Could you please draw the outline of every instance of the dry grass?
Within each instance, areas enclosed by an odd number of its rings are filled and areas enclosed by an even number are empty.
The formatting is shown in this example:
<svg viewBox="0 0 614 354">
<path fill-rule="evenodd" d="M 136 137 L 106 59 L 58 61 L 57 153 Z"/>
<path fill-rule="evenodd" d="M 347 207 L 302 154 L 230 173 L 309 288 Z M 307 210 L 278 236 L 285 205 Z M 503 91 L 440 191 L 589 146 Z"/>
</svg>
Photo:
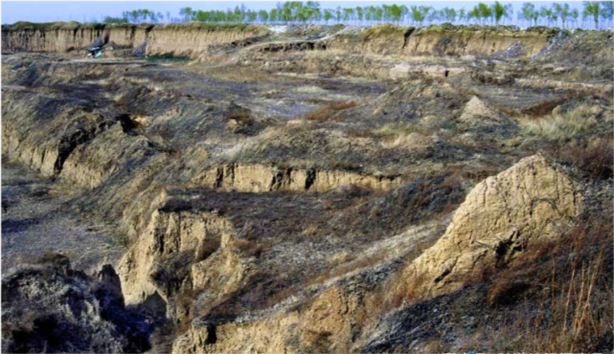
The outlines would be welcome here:
<svg viewBox="0 0 614 354">
<path fill-rule="evenodd" d="M 345 116 L 341 112 L 346 109 L 358 106 L 360 103 L 356 101 L 342 101 L 338 102 L 334 102 L 326 105 L 314 111 L 308 113 L 304 115 L 304 119 L 322 122 L 331 121 L 337 121 L 345 119 Z"/>
<path fill-rule="evenodd" d="M 156 25 L 156 29 L 161 30 L 170 30 L 174 31 L 189 30 L 197 30 L 214 32 L 219 31 L 246 32 L 256 35 L 265 35 L 268 31 L 265 27 L 242 23 L 214 23 L 192 22 L 188 22 L 186 23 L 169 23 Z"/>
<path fill-rule="evenodd" d="M 387 38 L 399 38 L 399 37 L 403 38 L 409 27 L 405 27 L 399 26 L 392 24 L 383 24 L 370 27 L 365 30 L 360 34 L 361 38 L 365 41 L 374 39 Z"/>
<path fill-rule="evenodd" d="M 272 79 L 271 75 L 260 70 L 257 70 L 252 67 L 239 66 L 235 65 L 212 68 L 203 68 L 196 65 L 187 70 L 193 70 L 199 73 L 203 73 L 214 78 L 236 82 L 244 83 L 251 82 L 264 82 L 271 81 Z"/>
<path fill-rule="evenodd" d="M 568 352 L 589 352 L 602 351 L 612 344 L 614 297 L 612 286 L 612 219 L 604 215 L 587 220 L 570 231 L 558 242 L 545 242 L 517 257 L 507 270 L 485 275 L 493 280 L 488 291 L 489 304 L 500 314 L 501 320 L 493 327 L 478 328 L 475 334 L 465 338 L 464 351 L 486 346 L 495 351 Z"/>
<path fill-rule="evenodd" d="M 614 299 L 611 291 L 596 290 L 598 279 L 603 276 L 603 257 L 601 253 L 595 261 L 583 265 L 579 270 L 574 269 L 571 274 L 566 274 L 566 278 L 557 281 L 554 273 L 550 283 L 541 284 L 543 290 L 540 298 L 527 300 L 513 311 L 506 311 L 498 332 L 493 332 L 482 328 L 473 336 L 466 339 L 463 351 L 486 346 L 500 350 L 511 350 L 538 352 L 567 352 L 603 350 L 603 342 L 608 340 L 608 335 L 612 333 L 611 313 L 614 309 L 612 305 Z"/>
<path fill-rule="evenodd" d="M 425 135 L 429 134 L 416 125 L 412 124 L 404 123 L 387 123 L 380 128 L 371 131 L 373 135 L 384 138 L 389 140 L 393 140 L 400 136 L 406 136 L 412 133 L 417 133 Z"/>
<path fill-rule="evenodd" d="M 432 141 L 427 131 L 417 125 L 406 123 L 386 123 L 386 124 L 377 129 L 372 130 L 366 133 L 362 133 L 379 140 L 381 146 L 385 149 L 396 149 L 419 150 L 423 150 L 432 146 Z M 361 134 L 358 131 L 353 134 Z"/>
<path fill-rule="evenodd" d="M 320 273 L 318 276 L 311 279 L 306 286 L 322 283 L 328 280 L 344 276 L 357 270 L 372 267 L 382 262 L 386 259 L 386 254 L 373 253 L 373 254 L 361 255 L 356 259 Z"/>
<path fill-rule="evenodd" d="M 614 155 L 614 142 L 611 137 L 607 139 L 603 138 L 594 140 L 576 142 L 572 144 L 559 145 L 550 149 L 550 154 L 563 163 L 569 163 L 577 167 L 581 171 L 585 173 L 593 180 L 604 180 L 613 177 Z"/>
<path fill-rule="evenodd" d="M 388 281 L 389 286 L 383 287 L 388 289 L 382 294 L 383 296 L 380 300 L 380 305 L 374 309 L 373 314 L 375 316 L 392 311 L 410 303 L 420 300 L 423 295 L 417 289 L 424 289 L 424 285 L 427 280 L 424 274 L 414 275 L 400 272 Z M 411 278 L 411 282 L 407 280 Z"/>
<path fill-rule="evenodd" d="M 614 342 L 613 333 L 614 294 L 613 289 L 614 252 L 612 248 L 613 232 L 611 203 L 600 197 L 596 200 L 592 198 L 586 202 L 592 209 L 579 219 L 576 226 L 563 233 L 560 239 L 542 241 L 529 246 L 508 264 L 484 269 L 480 277 L 468 280 L 470 286 L 457 292 L 422 302 L 423 295 L 415 291 L 427 279 L 415 278 L 409 270 L 397 274 L 384 284 L 365 296 L 365 304 L 369 319 L 376 319 L 408 304 L 413 304 L 405 308 L 405 316 L 419 322 L 411 322 L 412 329 L 423 325 L 426 329 L 411 336 L 408 343 L 420 343 L 438 346 L 438 352 L 445 351 L 463 352 L 472 351 L 495 352 L 597 352 L 611 350 Z M 435 310 L 446 315 L 443 319 L 430 318 Z M 471 303 L 480 304 L 480 308 L 463 307 Z M 438 329 L 444 331 L 447 335 L 432 332 Z"/>
<path fill-rule="evenodd" d="M 259 258 L 263 253 L 267 253 L 272 250 L 273 244 L 270 240 L 265 240 L 257 242 L 244 239 L 235 239 L 235 246 L 240 252 L 242 257 L 248 258 L 251 257 Z"/>
<path fill-rule="evenodd" d="M 520 119 L 520 123 L 523 129 L 524 134 L 545 139 L 549 141 L 562 141 L 590 133 L 599 123 L 594 117 L 595 113 L 592 107 L 586 106 L 581 106 L 563 114 L 554 114 L 546 116 L 540 119 L 534 119 L 527 117 Z"/>
</svg>

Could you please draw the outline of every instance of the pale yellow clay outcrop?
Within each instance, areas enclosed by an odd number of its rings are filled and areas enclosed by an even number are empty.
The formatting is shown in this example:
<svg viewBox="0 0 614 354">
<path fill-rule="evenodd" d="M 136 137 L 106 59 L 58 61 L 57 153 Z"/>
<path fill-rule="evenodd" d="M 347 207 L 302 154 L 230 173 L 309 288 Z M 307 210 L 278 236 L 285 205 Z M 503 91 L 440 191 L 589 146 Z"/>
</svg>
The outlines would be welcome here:
<svg viewBox="0 0 614 354">
<path fill-rule="evenodd" d="M 520 252 L 538 241 L 559 237 L 572 220 L 581 211 L 581 197 L 576 192 L 576 184 L 559 168 L 552 165 L 542 156 L 531 156 L 522 160 L 507 170 L 494 177 L 490 177 L 478 184 L 468 195 L 465 201 L 456 212 L 452 222 L 438 242 L 419 257 L 406 269 L 406 280 L 421 288 L 419 292 L 428 297 L 457 290 L 472 276 L 478 276 L 485 268 L 510 259 L 516 252 Z"/>
</svg>

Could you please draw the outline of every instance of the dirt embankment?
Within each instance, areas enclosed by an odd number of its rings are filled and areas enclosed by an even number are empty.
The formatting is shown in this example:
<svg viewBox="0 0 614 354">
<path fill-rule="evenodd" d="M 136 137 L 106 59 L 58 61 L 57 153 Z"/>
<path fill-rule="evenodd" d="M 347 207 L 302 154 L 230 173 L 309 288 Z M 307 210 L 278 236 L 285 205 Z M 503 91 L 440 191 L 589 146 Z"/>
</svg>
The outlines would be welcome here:
<svg viewBox="0 0 614 354">
<path fill-rule="evenodd" d="M 137 46 L 147 38 L 147 33 L 151 30 L 151 26 L 121 25 L 113 26 L 109 25 L 105 26 L 80 25 L 75 23 L 30 24 L 22 23 L 2 27 L 2 52 L 24 51 L 39 52 L 64 52 L 79 49 L 84 49 L 100 38 L 104 42 L 112 41 L 118 46 Z"/>
<path fill-rule="evenodd" d="M 75 23 L 58 23 L 45 24 L 21 23 L 2 27 L 2 53 L 19 51 L 40 52 L 65 52 L 73 50 L 85 49 L 98 39 L 105 43 L 112 43 L 118 47 L 135 49 L 147 41 L 146 50 L 146 55 L 163 55 L 170 54 L 175 56 L 196 57 L 206 53 L 209 46 L 236 41 L 264 34 L 268 31 L 263 27 L 247 25 L 225 26 L 212 26 L 198 23 L 157 25 L 82 25 Z"/>
<path fill-rule="evenodd" d="M 603 35 L 595 35 L 595 31 L 579 31 L 574 33 L 553 28 L 538 27 L 521 30 L 515 27 L 463 26 L 442 25 L 417 28 L 386 24 L 366 28 L 350 27 L 335 34 L 317 39 L 311 39 L 288 37 L 283 40 L 257 44 L 252 48 L 264 53 L 293 51 L 328 50 L 345 53 L 411 56 L 441 56 L 492 55 L 504 58 L 541 57 L 562 48 L 574 52 L 583 52 L 604 46 L 590 45 L 592 40 L 603 41 Z M 145 55 L 171 55 L 177 57 L 200 58 L 219 51 L 220 47 L 235 48 L 248 46 L 258 42 L 271 33 L 266 26 L 242 24 L 222 25 L 199 23 L 167 24 L 153 25 L 149 24 L 131 25 L 79 24 L 75 22 L 39 23 L 18 22 L 12 25 L 2 25 L 2 52 L 66 52 L 74 50 L 83 50 L 99 39 L 104 44 L 108 43 L 119 49 L 145 48 Z M 564 48 L 569 41 L 574 46 L 589 46 L 589 48 Z"/>
<path fill-rule="evenodd" d="M 519 57 L 536 55 L 549 45 L 551 35 L 545 32 L 533 31 L 528 30 L 524 31 L 501 28 L 495 28 L 483 27 L 479 28 L 434 26 L 421 28 L 384 25 L 369 28 L 357 34 L 349 32 L 340 35 L 331 40 L 327 48 L 350 52 L 364 53 L 368 52 L 387 55 L 391 54 L 412 56 L 431 55 L 439 56 L 472 55 L 489 55 L 500 52 L 513 51 L 510 55 Z"/>
</svg>

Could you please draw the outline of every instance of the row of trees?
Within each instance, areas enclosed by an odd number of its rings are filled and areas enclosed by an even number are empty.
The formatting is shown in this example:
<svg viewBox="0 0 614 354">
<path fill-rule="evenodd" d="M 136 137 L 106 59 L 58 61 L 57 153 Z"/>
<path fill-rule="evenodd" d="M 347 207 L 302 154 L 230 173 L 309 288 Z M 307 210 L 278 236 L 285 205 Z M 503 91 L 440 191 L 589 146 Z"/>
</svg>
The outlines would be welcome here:
<svg viewBox="0 0 614 354">
<path fill-rule="evenodd" d="M 579 26 L 578 22 L 580 13 L 577 9 L 571 9 L 568 3 L 559 4 L 555 3 L 550 7 L 543 6 L 538 10 L 533 3 L 524 3 L 518 16 L 519 20 L 523 21 L 528 25 L 545 24 L 543 25 L 551 26 L 560 24 L 564 29 L 570 24 L 575 27 Z M 604 22 L 607 27 L 612 25 L 614 9 L 613 8 L 614 2 L 610 1 L 594 2 L 587 1 L 583 3 L 582 19 L 585 21 L 588 20 L 593 22 L 595 28 L 599 28 L 600 22 Z"/>
<path fill-rule="evenodd" d="M 503 4 L 498 1 L 491 5 L 480 3 L 469 10 L 447 7 L 439 9 L 429 6 L 408 6 L 403 5 L 361 6 L 330 9 L 322 9 L 317 1 L 287 1 L 270 10 L 251 10 L 242 5 L 226 11 L 214 10 L 209 11 L 195 10 L 189 7 L 182 8 L 179 13 L 180 18 L 171 18 L 170 13 L 166 14 L 166 22 L 184 22 L 193 21 L 211 23 L 248 23 L 275 24 L 338 23 L 368 25 L 386 23 L 409 24 L 418 26 L 443 23 L 462 24 L 514 24 L 512 4 Z M 517 16 L 518 20 L 528 26 L 542 25 L 568 27 L 586 26 L 589 22 L 596 28 L 602 28 L 613 25 L 613 1 L 584 1 L 582 11 L 572 9 L 568 3 L 555 3 L 550 6 L 542 6 L 538 9 L 533 3 L 525 2 Z M 153 23 L 164 22 L 165 18 L 161 13 L 145 9 L 124 12 L 120 18 L 107 17 L 104 22 L 109 23 L 136 23 L 149 22 Z M 580 15 L 583 22 L 579 23 Z"/>
<path fill-rule="evenodd" d="M 511 18 L 512 5 L 503 5 L 498 2 L 490 6 L 481 3 L 467 13 L 464 9 L 457 10 L 449 7 L 441 9 L 436 9 L 430 6 L 422 6 L 388 5 L 361 7 L 361 6 L 331 9 L 321 9 L 319 3 L 314 1 L 301 2 L 293 1 L 287 1 L 268 11 L 264 10 L 254 11 L 247 9 L 243 6 L 227 11 L 196 11 L 189 7 L 181 9 L 180 14 L 185 21 L 193 21 L 223 23 L 241 22 L 283 24 L 328 23 L 332 22 L 337 23 L 368 25 L 383 23 L 410 23 L 414 25 L 433 24 L 446 22 L 455 23 L 464 21 L 485 24 L 492 17 L 493 23 L 499 23 L 503 17 Z"/>
<path fill-rule="evenodd" d="M 128 23 L 158 23 L 167 22 L 180 22 L 180 19 L 175 18 L 171 18 L 170 13 L 167 11 L 166 16 L 160 12 L 156 12 L 151 10 L 145 9 L 137 9 L 139 10 L 125 11 L 123 12 L 121 17 L 105 17 L 103 21 L 105 23 L 113 23 L 117 24 Z"/>
</svg>

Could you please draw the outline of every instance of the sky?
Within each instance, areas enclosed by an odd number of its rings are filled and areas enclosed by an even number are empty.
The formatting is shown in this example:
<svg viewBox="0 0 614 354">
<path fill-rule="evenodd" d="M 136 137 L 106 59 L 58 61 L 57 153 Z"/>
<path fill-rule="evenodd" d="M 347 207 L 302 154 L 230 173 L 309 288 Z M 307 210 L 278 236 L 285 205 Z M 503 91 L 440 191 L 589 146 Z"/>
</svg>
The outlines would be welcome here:
<svg viewBox="0 0 614 354">
<path fill-rule="evenodd" d="M 257 10 L 264 9 L 269 10 L 275 7 L 278 1 L 0 1 L 1 24 L 11 24 L 18 21 L 41 22 L 67 21 L 90 22 L 101 22 L 105 16 L 120 17 L 123 11 L 146 8 L 166 15 L 168 11 L 172 17 L 179 17 L 179 9 L 189 6 L 196 10 L 227 10 L 243 4 L 250 9 Z M 384 4 L 427 5 L 436 8 L 450 7 L 470 9 L 480 2 L 480 1 L 319 1 L 321 8 L 331 8 L 355 6 L 376 6 Z M 524 1 L 508 1 L 502 0 L 501 3 L 511 3 L 514 7 L 514 13 L 518 12 Z M 538 7 L 545 6 L 550 7 L 553 1 L 531 1 Z M 583 3 L 579 1 L 568 1 L 571 7 L 581 9 Z M 488 4 L 495 1 L 481 1 Z"/>
</svg>

